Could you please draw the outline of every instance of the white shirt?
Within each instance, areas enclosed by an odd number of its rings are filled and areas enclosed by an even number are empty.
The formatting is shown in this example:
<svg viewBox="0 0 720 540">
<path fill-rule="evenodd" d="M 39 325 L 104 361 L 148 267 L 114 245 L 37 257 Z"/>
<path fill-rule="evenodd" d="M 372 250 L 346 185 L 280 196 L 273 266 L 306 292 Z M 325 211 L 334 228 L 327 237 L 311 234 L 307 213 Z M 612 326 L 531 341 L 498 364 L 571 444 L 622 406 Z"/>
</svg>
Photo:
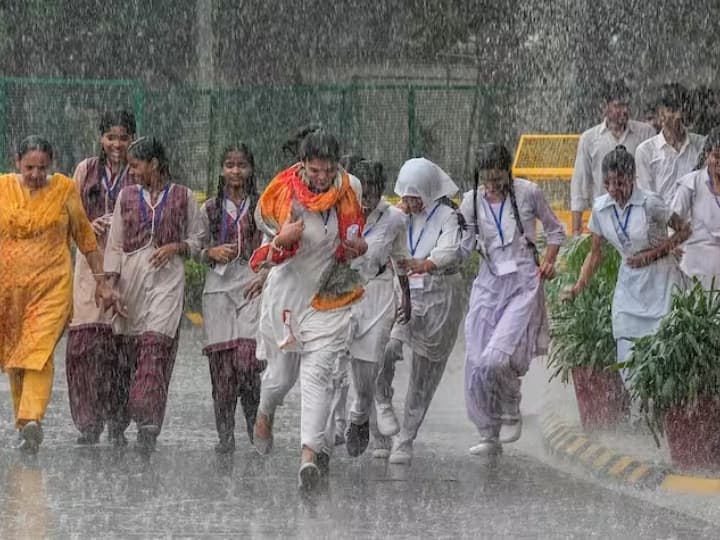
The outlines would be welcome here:
<svg viewBox="0 0 720 540">
<path fill-rule="evenodd" d="M 368 246 L 367 252 L 362 256 L 352 261 L 351 266 L 360 272 L 363 277 L 368 281 L 376 277 L 380 269 L 391 261 L 398 275 L 404 275 L 396 263 L 401 260 L 410 258 L 407 241 L 407 224 L 405 214 L 382 199 L 367 218 L 363 234 Z M 393 273 L 387 272 L 383 274 L 387 279 L 391 279 Z"/>
<path fill-rule="evenodd" d="M 674 288 L 683 286 L 683 276 L 674 257 L 670 256 L 663 257 L 642 268 L 631 268 L 625 262 L 628 257 L 658 245 L 667 238 L 668 226 L 672 211 L 657 194 L 635 188 L 624 208 L 620 208 L 616 202 L 607 194 L 596 199 L 588 227 L 590 231 L 604 238 L 621 254 L 623 261 L 619 270 L 613 299 L 612 312 L 613 335 L 616 339 L 638 337 L 653 333 L 658 327 L 662 319 L 670 310 Z"/>
<path fill-rule="evenodd" d="M 720 194 L 715 194 L 711 189 L 711 181 L 706 167 L 698 171 L 694 171 L 678 180 L 677 188 L 672 205 L 673 211 L 691 224 L 692 232 L 690 238 L 681 246 L 684 251 L 681 262 L 681 269 L 690 276 L 720 276 Z M 720 288 L 720 281 L 715 285 Z"/>
<path fill-rule="evenodd" d="M 647 124 L 633 120 L 629 120 L 625 131 L 619 138 L 615 138 L 614 134 L 607 126 L 606 118 L 601 123 L 583 132 L 579 140 L 573 174 L 571 181 L 571 211 L 582 211 L 591 207 L 594 199 L 606 193 L 603 182 L 601 167 L 603 158 L 618 145 L 623 145 L 633 155 L 639 144 L 656 135 L 655 128 Z"/>
<path fill-rule="evenodd" d="M 688 133 L 685 141 L 678 152 L 669 144 L 661 132 L 638 146 L 635 155 L 637 175 L 637 186 L 645 190 L 656 193 L 670 206 L 676 189 L 676 181 L 693 170 L 697 163 L 698 156 L 702 149 L 706 137 L 693 133 Z"/>
<path fill-rule="evenodd" d="M 462 231 L 459 225 L 458 216 L 454 210 L 445 204 L 436 201 L 417 214 L 413 214 L 407 218 L 408 222 L 407 245 L 412 258 L 420 260 L 428 258 L 440 269 L 461 261 L 460 243 Z"/>
</svg>

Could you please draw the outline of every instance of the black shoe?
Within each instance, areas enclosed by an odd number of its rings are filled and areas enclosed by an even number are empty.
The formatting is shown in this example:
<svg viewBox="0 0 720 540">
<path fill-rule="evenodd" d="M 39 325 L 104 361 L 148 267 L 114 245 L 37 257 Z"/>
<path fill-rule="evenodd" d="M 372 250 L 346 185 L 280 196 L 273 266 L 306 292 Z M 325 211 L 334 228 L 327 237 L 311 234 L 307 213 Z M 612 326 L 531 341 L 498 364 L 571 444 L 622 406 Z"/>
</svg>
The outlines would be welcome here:
<svg viewBox="0 0 720 540">
<path fill-rule="evenodd" d="M 320 451 L 316 455 L 316 465 L 320 472 L 320 474 L 324 476 L 329 474 L 329 467 L 330 455 L 325 452 Z"/>
<path fill-rule="evenodd" d="M 229 435 L 231 436 L 221 437 L 215 448 L 216 453 L 221 454 L 226 454 L 233 453 L 236 447 L 234 435 Z"/>
<path fill-rule="evenodd" d="M 94 445 L 98 443 L 100 436 L 100 434 L 96 432 L 83 432 L 76 440 L 77 445 Z"/>
<path fill-rule="evenodd" d="M 348 453 L 351 457 L 357 457 L 364 453 L 368 446 L 370 434 L 369 425 L 369 420 L 362 424 L 349 423 L 345 436 L 346 442 L 346 446 Z"/>
<path fill-rule="evenodd" d="M 159 433 L 159 427 L 152 425 L 146 425 L 138 428 L 136 449 L 141 453 L 150 454 L 155 450 L 157 437 Z"/>
</svg>

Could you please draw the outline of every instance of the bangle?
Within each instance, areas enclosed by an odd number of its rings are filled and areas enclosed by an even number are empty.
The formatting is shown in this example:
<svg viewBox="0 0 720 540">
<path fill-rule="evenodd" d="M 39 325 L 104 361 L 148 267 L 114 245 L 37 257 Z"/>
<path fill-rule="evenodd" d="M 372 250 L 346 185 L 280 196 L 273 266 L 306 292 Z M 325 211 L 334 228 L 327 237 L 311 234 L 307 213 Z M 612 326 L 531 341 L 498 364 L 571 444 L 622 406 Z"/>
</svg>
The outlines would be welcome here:
<svg viewBox="0 0 720 540">
<path fill-rule="evenodd" d="M 276 251 L 283 251 L 283 248 L 277 245 L 276 241 L 278 237 L 277 234 L 273 239 L 270 244 L 271 248 Z"/>
<path fill-rule="evenodd" d="M 102 276 L 106 276 L 106 273 L 104 272 L 100 272 L 102 273 L 91 273 L 91 276 L 95 277 Z"/>
</svg>

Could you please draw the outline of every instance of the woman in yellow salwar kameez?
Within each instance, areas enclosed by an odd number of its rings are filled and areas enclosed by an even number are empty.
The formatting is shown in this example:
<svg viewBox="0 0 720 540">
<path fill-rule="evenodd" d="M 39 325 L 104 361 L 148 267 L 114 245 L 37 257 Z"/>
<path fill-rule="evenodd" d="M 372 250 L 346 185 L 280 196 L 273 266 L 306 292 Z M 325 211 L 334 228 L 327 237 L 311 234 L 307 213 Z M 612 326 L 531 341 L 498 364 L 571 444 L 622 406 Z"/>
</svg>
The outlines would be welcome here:
<svg viewBox="0 0 720 540">
<path fill-rule="evenodd" d="M 71 237 L 86 257 L 98 284 L 95 298 L 110 300 L 111 295 L 102 272 L 102 256 L 97 250 L 95 235 L 82 207 L 79 195 L 72 180 L 60 174 L 47 175 L 53 156 L 52 146 L 41 137 L 31 136 L 22 141 L 18 150 L 16 164 L 19 174 L 0 175 L 0 368 L 8 373 L 17 427 L 22 439 L 20 447 L 29 452 L 36 452 L 43 438 L 41 423 L 51 394 L 53 378 L 53 353 L 72 312 Z"/>
</svg>

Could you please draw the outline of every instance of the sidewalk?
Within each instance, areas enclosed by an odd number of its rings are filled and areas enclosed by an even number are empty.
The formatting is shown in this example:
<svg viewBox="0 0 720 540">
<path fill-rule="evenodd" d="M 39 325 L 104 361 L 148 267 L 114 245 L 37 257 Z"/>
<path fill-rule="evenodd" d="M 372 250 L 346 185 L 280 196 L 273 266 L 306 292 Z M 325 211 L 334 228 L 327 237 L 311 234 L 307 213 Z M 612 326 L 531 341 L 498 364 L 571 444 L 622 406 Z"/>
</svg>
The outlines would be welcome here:
<svg viewBox="0 0 720 540">
<path fill-rule="evenodd" d="M 543 410 L 541 422 L 541 430 L 544 444 L 549 452 L 558 459 L 570 462 L 605 480 L 647 489 L 658 489 L 677 493 L 706 494 L 720 495 L 720 474 L 708 475 L 674 470 L 666 441 L 660 437 L 658 446 L 648 426 L 643 422 L 633 425 L 623 424 L 612 430 L 585 432 L 581 425 L 572 380 L 566 385 L 556 379 L 546 385 L 543 397 Z M 550 372 L 545 370 L 549 377 Z"/>
</svg>

